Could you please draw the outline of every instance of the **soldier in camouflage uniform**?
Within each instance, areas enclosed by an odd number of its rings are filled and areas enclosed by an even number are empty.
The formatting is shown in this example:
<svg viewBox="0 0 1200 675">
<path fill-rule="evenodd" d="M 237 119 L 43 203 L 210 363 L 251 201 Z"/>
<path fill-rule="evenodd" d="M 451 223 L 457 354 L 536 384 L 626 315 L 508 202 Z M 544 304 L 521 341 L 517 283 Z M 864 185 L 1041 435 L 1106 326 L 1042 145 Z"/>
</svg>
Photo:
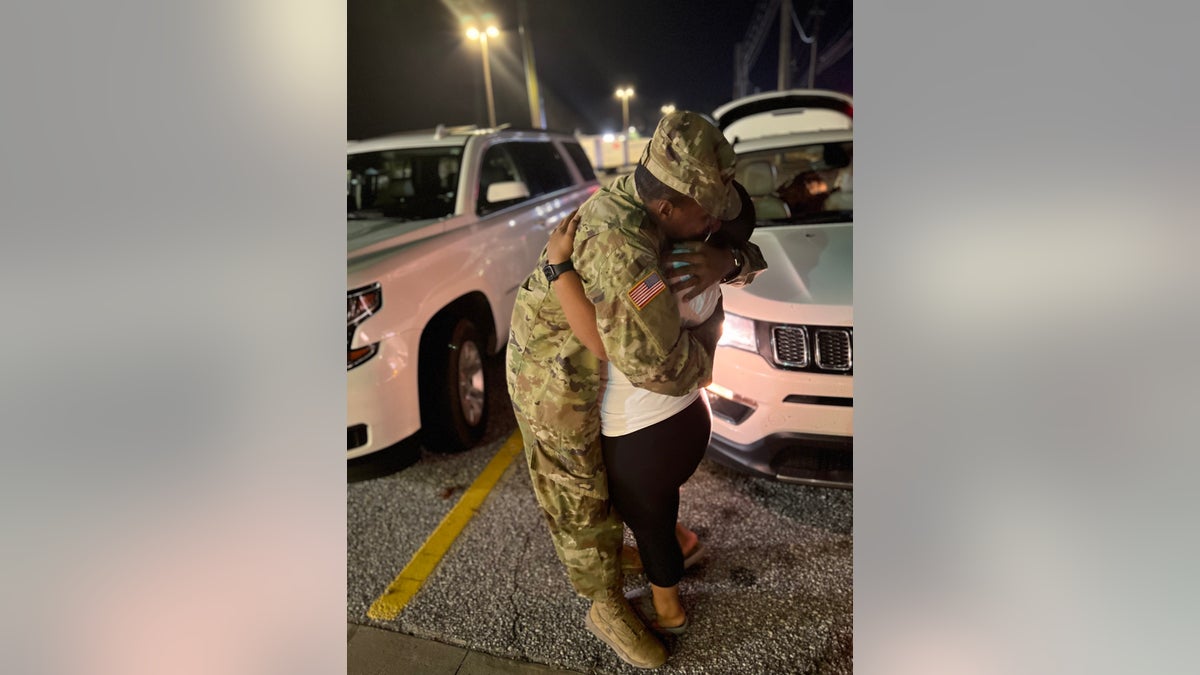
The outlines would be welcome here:
<svg viewBox="0 0 1200 675">
<path fill-rule="evenodd" d="M 682 329 L 676 300 L 667 290 L 658 259 L 671 239 L 696 239 L 737 215 L 742 203 L 732 185 L 735 155 L 722 133 L 696 113 L 681 111 L 663 117 L 640 162 L 661 182 L 685 196 L 678 205 L 661 200 L 645 204 L 634 186 L 633 176 L 624 176 L 592 196 L 581 208 L 572 261 L 594 308 L 608 358 L 637 386 L 677 397 L 710 383 L 713 354 L 723 318 L 721 310 L 695 329 Z M 651 669 L 665 662 L 666 652 L 623 597 L 619 555 L 624 527 L 609 503 L 607 480 L 600 443 L 599 390 L 601 362 L 574 335 L 542 269 L 547 257 L 544 250 L 537 266 L 518 291 L 507 350 L 507 383 L 522 436 L 533 487 L 559 556 L 577 593 L 594 601 L 587 615 L 587 626 L 627 662 Z M 766 266 L 757 250 L 735 253 L 718 250 L 729 272 L 724 281 L 740 285 Z"/>
</svg>

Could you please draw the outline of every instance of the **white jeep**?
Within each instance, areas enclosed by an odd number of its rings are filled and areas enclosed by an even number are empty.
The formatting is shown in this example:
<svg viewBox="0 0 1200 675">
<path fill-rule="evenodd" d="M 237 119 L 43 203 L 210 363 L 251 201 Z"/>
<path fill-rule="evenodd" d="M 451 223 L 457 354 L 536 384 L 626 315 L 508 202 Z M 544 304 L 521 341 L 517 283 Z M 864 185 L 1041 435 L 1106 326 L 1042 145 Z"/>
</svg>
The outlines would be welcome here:
<svg viewBox="0 0 1200 675">
<path fill-rule="evenodd" d="M 431 451 L 454 452 L 474 446 L 486 430 L 489 389 L 505 383 L 491 381 L 484 367 L 484 356 L 497 353 L 506 343 L 516 291 L 534 265 L 554 226 L 600 187 L 585 153 L 571 135 L 548 130 L 440 128 L 436 131 L 349 142 L 347 170 L 348 231 L 347 290 L 348 460 L 407 442 L 420 443 Z"/>
<path fill-rule="evenodd" d="M 706 389 L 713 414 L 713 430 L 708 457 L 727 466 L 788 482 L 837 487 L 852 487 L 853 407 L 853 271 L 852 98 L 841 93 L 820 90 L 787 90 L 753 95 L 723 105 L 711 115 L 738 153 L 736 176 L 755 203 L 757 224 L 751 240 L 761 249 L 769 268 L 744 288 L 723 288 L 726 319 L 714 363 L 713 384 Z"/>
</svg>

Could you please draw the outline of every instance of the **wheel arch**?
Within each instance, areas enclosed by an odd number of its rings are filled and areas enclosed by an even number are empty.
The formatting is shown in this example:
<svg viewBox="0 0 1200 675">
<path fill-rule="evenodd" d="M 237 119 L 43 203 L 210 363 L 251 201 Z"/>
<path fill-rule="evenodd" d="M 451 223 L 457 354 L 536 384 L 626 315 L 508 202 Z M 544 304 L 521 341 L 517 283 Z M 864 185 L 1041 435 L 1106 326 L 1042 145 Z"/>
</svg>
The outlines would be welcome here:
<svg viewBox="0 0 1200 675">
<path fill-rule="evenodd" d="M 494 354 L 498 347 L 494 315 L 490 302 L 482 291 L 475 290 L 455 299 L 433 315 L 422 330 L 421 343 L 422 350 L 433 328 L 440 324 L 462 317 L 472 320 L 483 335 L 486 341 L 486 348 L 489 354 Z M 418 364 L 421 358 L 420 352 L 418 356 Z"/>
</svg>

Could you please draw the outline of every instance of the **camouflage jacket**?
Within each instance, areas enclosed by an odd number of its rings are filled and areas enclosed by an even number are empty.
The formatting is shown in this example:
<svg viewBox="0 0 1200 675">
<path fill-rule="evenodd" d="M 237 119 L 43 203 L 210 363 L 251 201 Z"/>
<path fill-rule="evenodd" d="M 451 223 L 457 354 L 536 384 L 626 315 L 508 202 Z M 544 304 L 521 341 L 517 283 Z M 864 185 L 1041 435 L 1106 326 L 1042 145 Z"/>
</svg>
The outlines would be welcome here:
<svg viewBox="0 0 1200 675">
<path fill-rule="evenodd" d="M 609 360 L 637 386 L 668 395 L 683 395 L 711 382 L 713 343 L 706 344 L 691 330 L 682 328 L 676 300 L 668 287 L 659 264 L 660 253 L 667 244 L 665 236 L 650 219 L 629 175 L 595 193 L 581 208 L 572 258 L 587 295 L 596 307 L 597 324 Z M 535 425 L 553 429 L 573 438 L 599 438 L 599 359 L 589 352 L 572 332 L 562 308 L 540 269 L 547 258 L 544 249 L 534 270 L 521 286 L 516 297 L 507 357 L 508 383 L 515 412 Z M 766 265 L 756 247 L 750 244 L 743 272 L 733 283 L 740 286 Z M 713 318 L 720 323 L 724 313 L 718 308 Z"/>
</svg>

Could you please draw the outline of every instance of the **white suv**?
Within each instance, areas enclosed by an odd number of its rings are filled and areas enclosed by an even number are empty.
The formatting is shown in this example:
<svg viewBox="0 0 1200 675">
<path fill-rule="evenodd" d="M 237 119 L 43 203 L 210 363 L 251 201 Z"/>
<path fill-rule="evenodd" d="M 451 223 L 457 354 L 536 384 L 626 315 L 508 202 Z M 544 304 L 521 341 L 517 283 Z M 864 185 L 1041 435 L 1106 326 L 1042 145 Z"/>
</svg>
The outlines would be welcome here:
<svg viewBox="0 0 1200 675">
<path fill-rule="evenodd" d="M 347 171 L 348 231 L 347 290 L 348 460 L 407 442 L 420 442 L 431 451 L 453 452 L 474 446 L 486 429 L 489 389 L 504 383 L 490 381 L 483 364 L 484 355 L 498 353 L 507 339 L 516 291 L 536 261 L 554 225 L 600 187 L 585 153 L 571 135 L 541 130 L 440 129 L 436 131 L 349 142 Z"/>
<path fill-rule="evenodd" d="M 707 390 L 714 417 L 709 457 L 727 466 L 789 482 L 852 488 L 853 405 L 852 178 L 852 100 L 848 95 L 822 90 L 792 90 L 756 94 L 721 106 L 711 115 L 738 153 L 737 177 L 753 198 L 758 222 L 752 240 L 761 250 L 769 268 L 743 288 L 723 288 L 726 320 L 714 364 L 713 384 Z"/>
</svg>

